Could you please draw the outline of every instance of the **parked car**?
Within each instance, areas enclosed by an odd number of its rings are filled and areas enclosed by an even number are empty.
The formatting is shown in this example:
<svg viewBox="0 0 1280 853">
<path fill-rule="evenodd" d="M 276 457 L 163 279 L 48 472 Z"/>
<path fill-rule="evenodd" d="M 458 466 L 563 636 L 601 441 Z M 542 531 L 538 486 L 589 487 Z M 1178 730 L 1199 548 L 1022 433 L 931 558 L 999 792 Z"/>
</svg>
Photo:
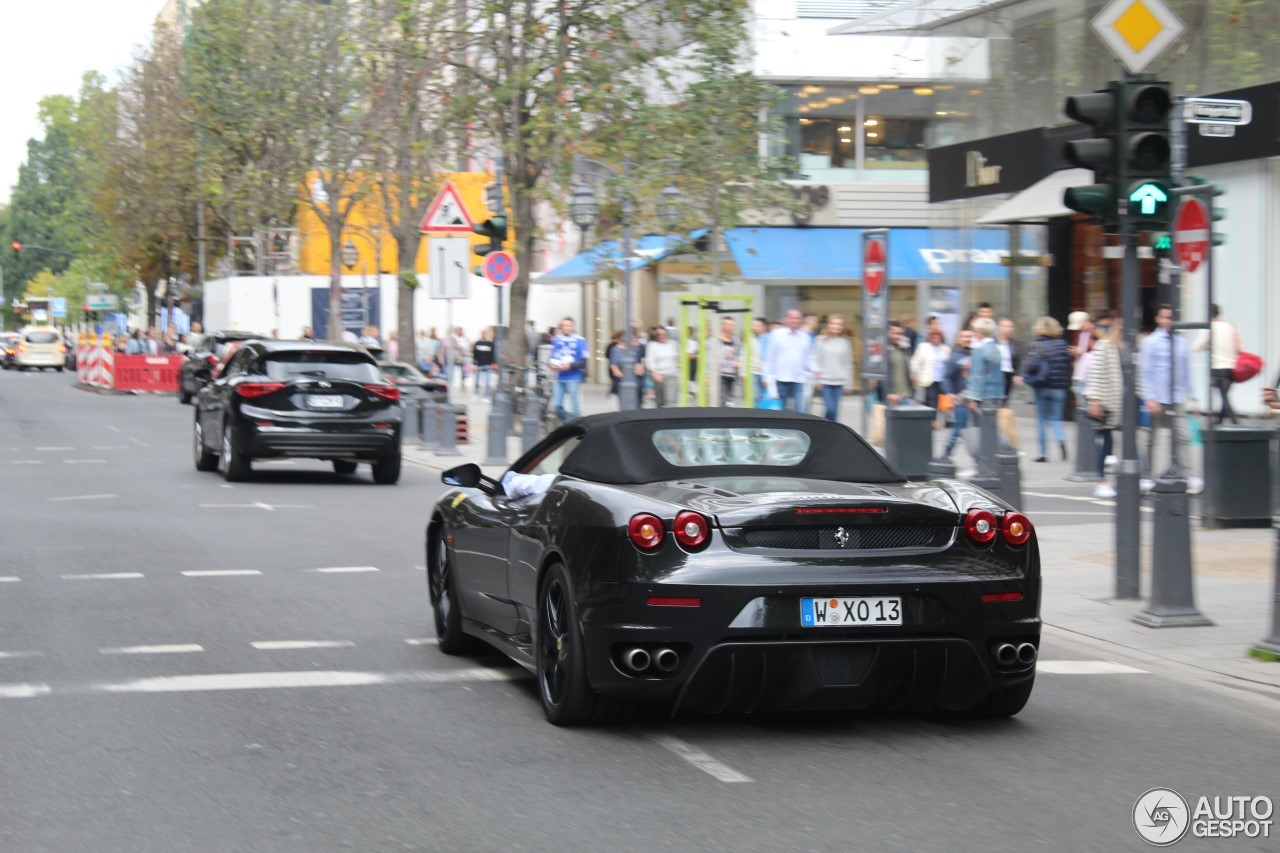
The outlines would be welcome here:
<svg viewBox="0 0 1280 853">
<path fill-rule="evenodd" d="M 226 353 L 229 344 L 264 337 L 256 333 L 233 331 L 218 331 L 204 335 L 199 348 L 188 353 L 180 367 L 178 400 L 183 405 L 190 404 L 196 393 L 210 380 L 212 371 Z"/>
<path fill-rule="evenodd" d="M 415 402 L 420 399 L 429 399 L 438 403 L 446 402 L 448 397 L 447 385 L 442 379 L 429 377 L 415 366 L 405 363 L 378 359 L 377 363 L 384 376 L 391 382 L 399 387 L 406 402 Z"/>
<path fill-rule="evenodd" d="M 46 369 L 53 368 L 61 373 L 65 368 L 67 348 L 58 329 L 47 326 L 29 326 L 21 331 L 21 336 L 17 342 L 15 350 L 15 363 L 19 370 L 34 368 Z"/>
<path fill-rule="evenodd" d="M 425 536 L 428 590 L 441 652 L 458 655 L 484 639 L 533 672 L 546 718 L 559 725 L 618 719 L 631 699 L 665 702 L 677 710 L 750 712 L 801 709 L 919 708 L 999 718 L 1020 712 L 1032 692 L 1041 627 L 1039 551 L 1030 520 L 992 494 L 960 480 L 909 482 L 848 427 L 808 415 L 758 410 L 694 408 L 621 412 L 584 417 L 560 427 L 510 467 L 501 481 L 484 476 L 473 463 L 443 473 L 447 490 L 429 516 Z"/>
<path fill-rule="evenodd" d="M 16 367 L 16 358 L 17 346 L 21 335 L 16 332 L 0 333 L 0 362 L 6 370 Z"/>
<path fill-rule="evenodd" d="M 370 355 L 347 345 L 300 341 L 251 340 L 242 343 L 217 377 L 208 382 L 196 395 L 193 435 L 194 466 L 200 471 L 220 470 L 228 482 L 248 479 L 254 458 L 300 457 L 330 460 L 337 474 L 355 473 L 358 462 L 370 463 L 375 483 L 392 485 L 400 478 L 402 409 L 399 387 L 386 381 Z"/>
</svg>

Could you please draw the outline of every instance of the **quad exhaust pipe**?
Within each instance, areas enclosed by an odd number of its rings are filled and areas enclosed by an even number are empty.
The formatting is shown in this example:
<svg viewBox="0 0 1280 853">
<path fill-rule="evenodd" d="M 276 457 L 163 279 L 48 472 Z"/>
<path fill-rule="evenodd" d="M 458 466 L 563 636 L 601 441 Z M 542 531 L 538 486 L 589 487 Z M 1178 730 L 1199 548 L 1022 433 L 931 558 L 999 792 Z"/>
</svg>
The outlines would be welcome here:
<svg viewBox="0 0 1280 853">
<path fill-rule="evenodd" d="M 637 647 L 623 652 L 622 657 L 623 664 L 629 669 L 634 672 L 641 672 L 649 667 L 651 662 L 651 657 L 648 651 L 643 648 Z"/>
<path fill-rule="evenodd" d="M 653 656 L 653 660 L 654 664 L 658 670 L 669 673 L 673 671 L 679 666 L 680 660 L 680 656 L 675 650 L 668 648 L 659 648 Z"/>
<path fill-rule="evenodd" d="M 1016 665 L 1029 666 L 1035 662 L 1038 656 L 1038 651 L 1035 645 L 1027 642 L 1016 645 L 1009 643 L 1001 643 L 994 648 L 993 655 L 997 663 L 1003 667 L 1012 667 Z"/>
</svg>

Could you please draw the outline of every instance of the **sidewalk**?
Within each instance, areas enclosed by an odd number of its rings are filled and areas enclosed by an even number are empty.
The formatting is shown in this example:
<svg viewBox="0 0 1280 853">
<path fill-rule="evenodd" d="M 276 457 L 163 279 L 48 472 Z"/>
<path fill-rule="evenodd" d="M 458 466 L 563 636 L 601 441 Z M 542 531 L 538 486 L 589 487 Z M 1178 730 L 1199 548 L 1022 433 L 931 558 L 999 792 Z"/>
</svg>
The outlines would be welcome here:
<svg viewBox="0 0 1280 853">
<path fill-rule="evenodd" d="M 1250 658 L 1247 649 L 1270 631 L 1275 535 L 1270 529 L 1192 530 L 1197 607 L 1215 623 L 1205 627 L 1151 629 L 1132 622 L 1131 617 L 1146 607 L 1146 600 L 1122 601 L 1112 598 L 1114 529 L 1112 522 L 1055 525 L 1049 518 L 1037 526 L 1043 565 L 1044 591 L 1042 607 L 1047 643 L 1052 644 L 1055 631 L 1080 641 L 1099 644 L 1099 651 L 1143 662 L 1149 671 L 1178 671 L 1195 678 L 1252 690 L 1280 700 L 1280 663 Z M 1090 496 L 1094 484 L 1066 480 L 1074 472 L 1075 424 L 1066 424 L 1069 460 L 1062 462 L 1051 438 L 1048 463 L 1031 462 L 1038 455 L 1034 411 L 1026 398 L 1015 398 L 1011 405 L 1018 419 L 1024 493 L 1047 489 L 1065 496 Z M 418 448 L 416 438 L 405 442 L 405 460 L 438 471 L 469 462 L 482 464 L 488 453 L 488 407 L 467 391 L 456 393 L 455 401 L 467 405 L 470 422 L 470 443 L 458 446 L 459 456 L 444 457 Z M 584 385 L 582 397 L 583 415 L 616 411 L 616 403 L 604 386 Z M 1150 588 L 1151 514 L 1143 513 L 1143 560 L 1141 588 L 1145 594 Z M 841 407 L 842 422 L 861 432 L 863 426 L 860 399 L 846 396 Z M 507 462 L 520 457 L 520 438 L 507 438 Z M 961 473 L 973 467 L 965 452 L 958 449 L 954 458 Z M 499 476 L 506 466 L 482 466 L 489 475 Z M 1198 468 L 1201 454 L 1193 448 L 1194 466 Z M 1168 454 L 1157 445 L 1157 461 Z"/>
</svg>

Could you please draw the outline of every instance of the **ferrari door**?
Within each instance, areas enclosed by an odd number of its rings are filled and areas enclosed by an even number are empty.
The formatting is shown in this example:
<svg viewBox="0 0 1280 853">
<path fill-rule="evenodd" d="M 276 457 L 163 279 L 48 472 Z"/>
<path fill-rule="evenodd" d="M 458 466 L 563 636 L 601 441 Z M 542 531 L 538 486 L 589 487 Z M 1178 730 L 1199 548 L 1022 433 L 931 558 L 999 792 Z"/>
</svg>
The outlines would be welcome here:
<svg viewBox="0 0 1280 853">
<path fill-rule="evenodd" d="M 455 508 L 456 521 L 449 531 L 453 538 L 452 551 L 463 612 L 467 618 L 480 622 L 506 635 L 512 634 L 515 627 L 515 610 L 507 597 L 507 560 L 509 532 L 509 512 L 506 497 L 485 495 L 477 490 Z"/>
</svg>

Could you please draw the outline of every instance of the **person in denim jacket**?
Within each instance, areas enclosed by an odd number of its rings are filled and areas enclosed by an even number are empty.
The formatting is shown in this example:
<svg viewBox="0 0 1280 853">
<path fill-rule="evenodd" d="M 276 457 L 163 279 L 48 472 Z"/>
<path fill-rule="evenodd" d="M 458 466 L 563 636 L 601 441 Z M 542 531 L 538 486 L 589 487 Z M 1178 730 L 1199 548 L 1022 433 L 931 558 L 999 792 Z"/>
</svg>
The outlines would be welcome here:
<svg viewBox="0 0 1280 853">
<path fill-rule="evenodd" d="M 985 317 L 979 317 L 972 322 L 972 331 L 975 337 L 973 345 L 968 381 L 965 391 L 970 409 L 977 409 L 980 402 L 994 400 L 998 402 L 1004 398 L 1005 378 L 1002 369 L 1002 354 L 994 338 L 996 327 L 995 321 Z"/>
</svg>

